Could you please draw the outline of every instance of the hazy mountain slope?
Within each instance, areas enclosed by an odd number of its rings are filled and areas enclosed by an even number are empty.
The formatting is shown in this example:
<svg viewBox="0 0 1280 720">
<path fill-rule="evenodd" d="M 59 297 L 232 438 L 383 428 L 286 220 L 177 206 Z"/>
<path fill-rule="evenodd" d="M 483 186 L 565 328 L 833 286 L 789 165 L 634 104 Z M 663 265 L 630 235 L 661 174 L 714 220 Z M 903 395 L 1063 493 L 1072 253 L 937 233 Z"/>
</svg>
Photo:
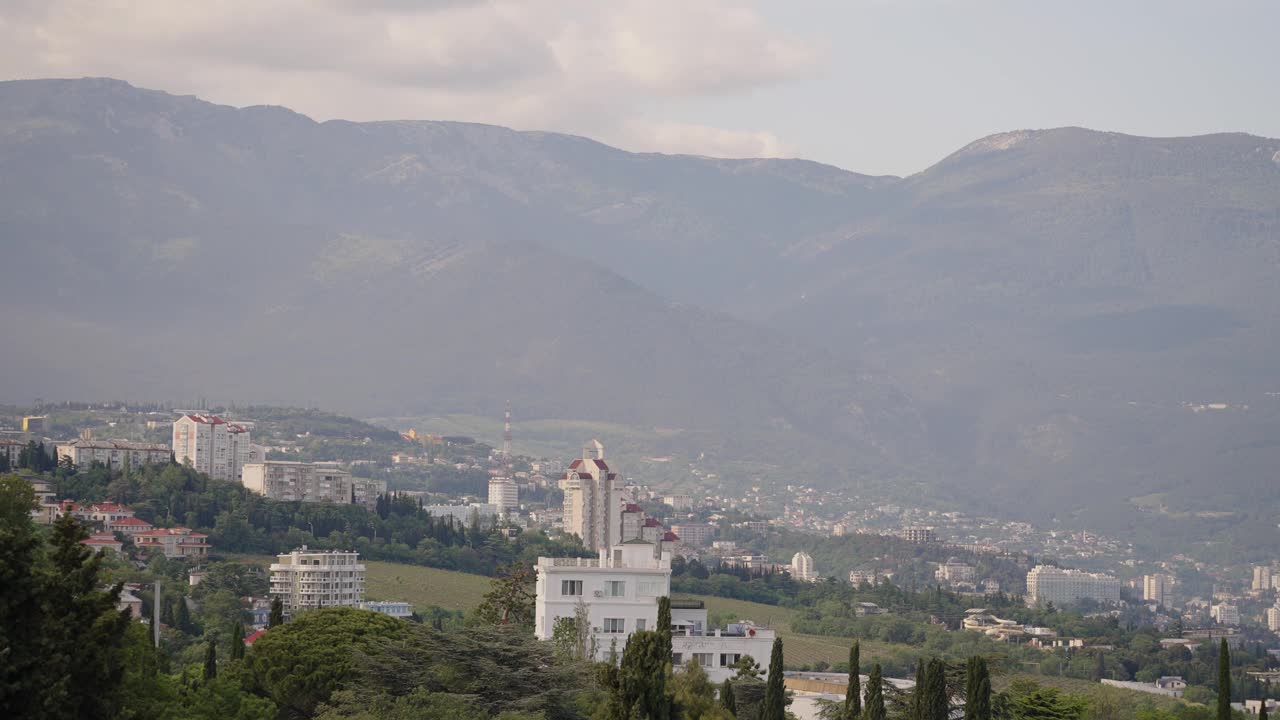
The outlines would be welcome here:
<svg viewBox="0 0 1280 720">
<path fill-rule="evenodd" d="M 137 89 L 114 80 L 0 83 L 0 220 L 15 291 L 0 315 L 0 331 L 25 340 L 13 350 L 0 392 L 9 397 L 212 397 L 248 402 L 310 402 L 362 413 L 496 412 L 510 398 L 526 417 L 580 418 L 671 429 L 689 436 L 687 452 L 711 451 L 782 462 L 837 453 L 843 467 L 882 469 L 927 461 L 919 423 L 906 396 L 845 362 L 720 314 L 669 302 L 604 267 L 554 249 L 570 239 L 622 243 L 585 210 L 635 196 L 627 184 L 603 185 L 610 173 L 632 177 L 614 161 L 656 163 L 579 139 L 444 123 L 319 123 L 279 108 L 229 108 Z M 797 164 L 787 177 L 767 180 L 825 197 L 857 183 L 833 169 Z M 753 183 L 753 164 L 678 158 L 704 184 L 717 175 Z M 661 176 L 652 171 L 633 185 L 663 187 Z M 674 264 L 673 276 L 696 282 L 696 271 Z"/>
</svg>

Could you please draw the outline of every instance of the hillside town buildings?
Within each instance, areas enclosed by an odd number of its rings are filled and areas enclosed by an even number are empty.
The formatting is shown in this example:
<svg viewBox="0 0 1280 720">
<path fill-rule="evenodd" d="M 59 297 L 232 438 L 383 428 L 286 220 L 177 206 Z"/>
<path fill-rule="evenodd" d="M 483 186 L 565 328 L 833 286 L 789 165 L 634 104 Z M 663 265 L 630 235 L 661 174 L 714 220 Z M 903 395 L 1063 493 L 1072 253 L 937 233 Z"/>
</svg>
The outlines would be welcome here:
<svg viewBox="0 0 1280 720">
<path fill-rule="evenodd" d="M 813 559 L 807 552 L 801 551 L 794 554 L 791 561 L 790 569 L 793 579 L 806 582 L 815 582 L 818 578 Z"/>
<path fill-rule="evenodd" d="M 621 652 L 632 632 L 656 629 L 659 599 L 670 594 L 671 564 L 668 552 L 655 557 L 653 544 L 634 538 L 599 554 L 598 559 L 539 557 L 536 570 L 535 635 L 544 641 L 552 638 L 558 622 L 585 622 L 589 645 L 587 652 L 594 659 L 603 661 Z M 690 659 L 696 659 L 713 682 L 721 682 L 735 674 L 734 663 L 744 655 L 752 655 L 766 672 L 774 632 L 747 622 L 735 623 L 724 629 L 710 629 L 706 610 L 701 602 L 672 602 L 672 666 L 678 668 Z"/>
<path fill-rule="evenodd" d="M 185 527 L 175 527 L 171 528 L 162 528 L 133 533 L 133 541 L 140 551 L 160 551 L 168 559 L 192 559 L 201 560 L 207 557 L 210 546 L 207 541 L 208 536 Z"/>
<path fill-rule="evenodd" d="M 976 577 L 976 571 L 974 567 L 954 558 L 950 558 L 944 563 L 940 563 L 935 572 L 935 579 L 948 583 L 972 583 Z"/>
<path fill-rule="evenodd" d="M 56 452 L 60 463 L 64 461 L 72 463 L 77 467 L 87 468 L 96 463 L 117 470 L 144 465 L 169 463 L 171 456 L 171 447 L 162 443 L 151 443 L 116 440 L 77 439 L 69 442 L 56 444 Z"/>
<path fill-rule="evenodd" d="M 934 527 L 916 526 L 904 528 L 901 535 L 909 542 L 917 544 L 931 544 L 937 542 L 937 536 Z"/>
<path fill-rule="evenodd" d="M 353 551 L 310 551 L 305 545 L 295 551 L 277 556 L 277 561 L 270 566 L 270 595 L 281 599 L 286 617 L 291 617 L 302 611 L 335 606 L 357 607 L 364 601 L 366 566 L 359 561 L 358 553 Z"/>
<path fill-rule="evenodd" d="M 1120 581 L 1113 576 L 1074 569 L 1066 569 L 1045 565 L 1037 565 L 1028 572 L 1026 577 L 1027 593 L 1027 605 L 1032 606 L 1052 604 L 1059 607 L 1076 603 L 1084 599 L 1090 599 L 1102 603 L 1118 603 L 1120 599 Z"/>
<path fill-rule="evenodd" d="M 209 476 L 214 479 L 237 482 L 241 480 L 242 467 L 249 462 L 251 452 L 250 431 L 245 425 L 229 422 L 216 415 L 191 413 L 184 415 L 173 423 L 172 452 L 175 460 Z"/>
<path fill-rule="evenodd" d="M 364 478 L 357 478 L 334 463 L 310 463 L 291 461 L 267 461 L 259 463 L 246 463 L 242 469 L 242 485 L 251 491 L 275 500 L 316 503 L 325 502 L 343 505 L 360 505 L 371 511 L 376 508 L 377 497 L 386 491 L 386 481 Z"/>
</svg>

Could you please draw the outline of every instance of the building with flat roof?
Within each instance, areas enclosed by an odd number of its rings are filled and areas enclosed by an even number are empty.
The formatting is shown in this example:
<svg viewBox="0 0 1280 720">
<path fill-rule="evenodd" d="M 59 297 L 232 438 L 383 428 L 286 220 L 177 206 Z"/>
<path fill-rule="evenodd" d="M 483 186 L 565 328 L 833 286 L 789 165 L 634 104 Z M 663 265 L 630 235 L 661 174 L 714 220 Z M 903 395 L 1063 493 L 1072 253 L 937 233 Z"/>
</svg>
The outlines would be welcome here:
<svg viewBox="0 0 1280 720">
<path fill-rule="evenodd" d="M 514 479 L 506 477 L 493 477 L 488 480 L 488 504 L 496 506 L 499 515 L 505 515 L 510 512 L 519 509 L 519 488 Z"/>
<path fill-rule="evenodd" d="M 1029 606 L 1044 605 L 1051 603 L 1059 607 L 1076 603 L 1084 599 L 1090 599 L 1102 603 L 1118 603 L 1120 599 L 1120 581 L 1113 576 L 1074 569 L 1067 569 L 1045 565 L 1036 565 L 1027 574 L 1027 602 Z"/>
<path fill-rule="evenodd" d="M 595 660 L 608 660 L 615 649 L 620 654 L 632 632 L 655 629 L 659 598 L 670 595 L 670 553 L 655 557 L 653 544 L 636 539 L 601 552 L 599 558 L 538 558 L 534 634 L 541 640 L 551 640 L 558 621 L 583 617 L 588 626 L 589 653 Z M 701 602 L 672 601 L 672 665 L 676 668 L 695 658 L 713 682 L 720 682 L 736 673 L 732 667 L 743 655 L 751 655 L 767 671 L 774 631 L 743 621 L 715 631 L 708 627 L 707 611 Z"/>
<path fill-rule="evenodd" d="M 308 610 L 338 606 L 359 607 L 364 601 L 366 566 L 360 562 L 358 553 L 353 551 L 315 551 L 304 546 L 289 553 L 277 555 L 277 561 L 270 566 L 270 595 L 281 599 L 286 617 L 291 617 Z"/>
<path fill-rule="evenodd" d="M 695 547 L 709 547 L 716 535 L 718 527 L 709 523 L 672 523 L 671 530 L 686 544 Z"/>
<path fill-rule="evenodd" d="M 199 560 L 207 557 L 210 546 L 207 541 L 208 536 L 184 527 L 175 527 L 171 528 L 162 528 L 133 533 L 133 541 L 140 550 L 159 550 L 169 559 L 184 559 L 193 558 Z"/>
<path fill-rule="evenodd" d="M 165 464 L 171 460 L 171 447 L 162 443 L 150 443 L 113 439 L 78 439 L 69 442 L 56 444 L 56 450 L 59 462 L 68 461 L 79 467 L 85 468 L 97 463 L 115 470 L 152 464 Z"/>
<path fill-rule="evenodd" d="M 1171 576 L 1165 574 L 1157 573 L 1143 576 L 1143 600 L 1162 606 L 1171 606 L 1174 580 Z"/>
<path fill-rule="evenodd" d="M 360 505 L 371 511 L 376 508 L 377 497 L 386 491 L 386 481 L 354 477 L 335 463 L 309 463 L 293 461 L 267 461 L 259 463 L 248 463 L 243 466 L 241 483 L 248 489 L 260 495 L 276 500 L 321 503 L 325 502 L 342 505 Z"/>
<path fill-rule="evenodd" d="M 922 526 L 905 527 L 902 532 L 902 536 L 909 542 L 917 544 L 931 544 L 937 541 L 935 528 Z"/>
</svg>

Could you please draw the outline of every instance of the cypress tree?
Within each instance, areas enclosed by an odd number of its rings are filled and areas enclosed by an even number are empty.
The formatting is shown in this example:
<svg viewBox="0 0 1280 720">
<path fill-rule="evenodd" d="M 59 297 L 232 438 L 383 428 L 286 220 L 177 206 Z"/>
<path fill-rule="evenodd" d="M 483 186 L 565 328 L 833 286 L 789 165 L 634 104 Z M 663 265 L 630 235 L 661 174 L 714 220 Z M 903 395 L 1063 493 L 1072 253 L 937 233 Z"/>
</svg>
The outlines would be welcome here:
<svg viewBox="0 0 1280 720">
<path fill-rule="evenodd" d="M 908 716 L 911 720 L 924 720 L 924 709 L 925 705 L 924 698 L 925 685 L 927 680 L 927 667 L 922 656 L 918 661 L 914 681 L 915 683 L 909 703 Z"/>
<path fill-rule="evenodd" d="M 230 658 L 233 660 L 239 660 L 244 658 L 245 652 L 243 624 L 238 620 L 232 630 L 231 637 Z"/>
<path fill-rule="evenodd" d="M 924 704 L 921 716 L 923 720 L 949 720 L 949 700 L 946 685 L 946 670 L 942 661 L 937 658 L 930 660 L 927 667 L 924 694 Z"/>
<path fill-rule="evenodd" d="M 274 628 L 284 623 L 283 612 L 283 605 L 281 597 L 276 597 L 272 601 L 268 623 L 268 628 Z"/>
<path fill-rule="evenodd" d="M 671 604 L 669 596 L 662 596 L 658 602 L 657 625 L 655 629 L 659 634 L 665 662 L 670 662 L 672 653 L 671 616 Z"/>
<path fill-rule="evenodd" d="M 736 702 L 732 682 L 729 678 L 722 683 L 720 690 L 720 703 L 730 714 L 736 717 Z"/>
<path fill-rule="evenodd" d="M 862 710 L 860 679 L 859 675 L 860 669 L 860 643 L 855 640 L 850 649 L 849 658 L 849 677 L 844 705 L 844 720 L 859 720 Z"/>
<path fill-rule="evenodd" d="M 1262 700 L 1262 704 L 1259 709 L 1258 720 L 1268 720 L 1268 713 L 1266 707 L 1266 700 L 1265 696 Z"/>
<path fill-rule="evenodd" d="M 193 625 L 185 598 L 180 596 L 176 599 L 174 617 L 176 626 L 184 633 L 191 634 L 193 630 Z"/>
<path fill-rule="evenodd" d="M 785 720 L 785 690 L 783 680 L 783 646 L 781 638 L 775 638 L 772 649 L 764 698 L 759 711 L 758 720 Z"/>
<path fill-rule="evenodd" d="M 619 669 L 616 702 L 626 713 L 626 717 L 634 717 L 643 720 L 670 720 L 672 713 L 672 700 L 666 689 L 667 665 L 671 658 L 662 656 L 662 643 L 658 632 L 652 631 L 640 631 L 632 634 L 624 647 L 621 665 Z"/>
<path fill-rule="evenodd" d="M 1224 637 L 1220 642 L 1218 661 L 1217 709 L 1216 716 L 1217 720 L 1231 720 L 1231 709 L 1230 705 L 1231 697 L 1230 659 L 1229 650 L 1226 639 Z"/>
<path fill-rule="evenodd" d="M 978 656 L 973 656 L 968 660 L 966 678 L 966 699 L 964 720 L 991 720 L 991 692 L 989 671 L 985 658 Z"/>
<path fill-rule="evenodd" d="M 883 693 L 883 685 L 882 670 L 880 664 L 874 664 L 870 673 L 865 696 L 865 705 L 862 716 L 863 720 L 886 720 L 887 716 Z"/>
<path fill-rule="evenodd" d="M 208 641 L 204 660 L 203 673 L 203 677 L 206 682 L 210 681 L 216 678 L 217 674 L 217 660 L 216 643 L 215 638 L 211 636 Z"/>
<path fill-rule="evenodd" d="M 1103 651 L 1098 651 L 1096 658 L 1097 661 L 1095 671 L 1095 680 L 1100 680 L 1107 677 L 1106 672 L 1105 659 Z"/>
</svg>

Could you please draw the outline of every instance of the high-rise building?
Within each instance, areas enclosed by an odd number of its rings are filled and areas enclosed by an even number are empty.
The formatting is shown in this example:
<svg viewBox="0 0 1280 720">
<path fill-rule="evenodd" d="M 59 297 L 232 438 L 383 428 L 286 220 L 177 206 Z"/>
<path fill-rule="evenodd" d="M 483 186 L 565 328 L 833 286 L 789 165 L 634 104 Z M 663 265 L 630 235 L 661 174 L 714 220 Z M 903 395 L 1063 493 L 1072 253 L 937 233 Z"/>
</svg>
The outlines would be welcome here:
<svg viewBox="0 0 1280 720">
<path fill-rule="evenodd" d="M 1172 600 L 1172 592 L 1174 581 L 1171 576 L 1157 573 L 1143 576 L 1143 600 L 1162 606 L 1169 606 Z"/>
<path fill-rule="evenodd" d="M 1260 591 L 1264 590 L 1268 590 L 1272 588 L 1272 570 L 1270 566 L 1255 566 L 1253 569 L 1252 589 Z"/>
<path fill-rule="evenodd" d="M 808 582 L 816 581 L 818 576 L 815 568 L 813 559 L 807 552 L 801 551 L 794 554 L 791 563 L 791 575 L 796 580 Z"/>
<path fill-rule="evenodd" d="M 578 535 L 587 549 L 595 551 L 606 550 L 622 542 L 622 512 L 625 506 L 621 480 L 617 473 L 611 471 L 604 458 L 604 447 L 598 440 L 593 440 L 583 448 L 582 457 L 573 461 L 561 479 L 561 486 L 564 491 L 564 529 L 566 533 Z"/>
<path fill-rule="evenodd" d="M 1066 569 L 1038 564 L 1027 573 L 1027 603 L 1031 606 L 1052 603 L 1059 607 L 1075 603 L 1083 599 L 1091 599 L 1101 603 L 1118 603 L 1120 599 L 1120 581 L 1113 576 L 1074 569 Z"/>
<path fill-rule="evenodd" d="M 194 469 L 215 479 L 239 482 L 243 465 L 247 463 L 251 452 L 250 431 L 246 426 L 229 422 L 216 415 L 200 414 L 186 414 L 173 423 L 172 452 L 177 462 L 190 465 Z"/>
<path fill-rule="evenodd" d="M 242 469 L 242 483 L 246 488 L 266 497 L 282 501 L 325 502 L 343 505 L 353 504 L 362 506 L 372 511 L 376 508 L 377 497 L 386 491 L 386 481 L 366 478 L 356 478 L 333 463 L 308 463 L 292 461 L 266 461 L 258 463 L 246 463 Z"/>
<path fill-rule="evenodd" d="M 514 479 L 502 477 L 492 477 L 488 482 L 488 504 L 496 506 L 499 515 L 504 515 L 511 511 L 519 509 L 519 497 L 518 486 Z"/>
<path fill-rule="evenodd" d="M 357 607 L 364 599 L 366 568 L 355 551 L 311 551 L 304 545 L 298 550 L 277 556 L 277 562 L 270 565 L 270 592 L 272 596 L 281 598 L 286 616 L 291 616 L 300 611 L 337 606 Z"/>
<path fill-rule="evenodd" d="M 715 525 L 708 523 L 678 523 L 672 524 L 671 529 L 685 544 L 694 547 L 708 547 L 715 537 L 717 529 Z"/>
<path fill-rule="evenodd" d="M 1280 631 L 1280 607 L 1272 607 L 1265 610 L 1265 618 L 1268 629 L 1273 632 Z"/>
</svg>

